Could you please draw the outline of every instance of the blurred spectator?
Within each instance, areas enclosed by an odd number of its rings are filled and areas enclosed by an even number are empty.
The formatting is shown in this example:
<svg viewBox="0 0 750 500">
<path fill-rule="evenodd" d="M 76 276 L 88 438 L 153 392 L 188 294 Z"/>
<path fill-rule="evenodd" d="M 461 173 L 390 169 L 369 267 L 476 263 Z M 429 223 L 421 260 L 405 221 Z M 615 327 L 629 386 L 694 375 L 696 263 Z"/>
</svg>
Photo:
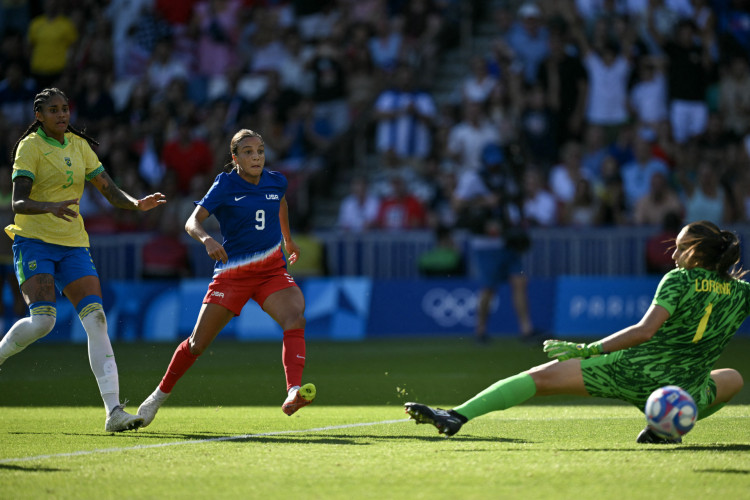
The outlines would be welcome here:
<svg viewBox="0 0 750 500">
<path fill-rule="evenodd" d="M 198 74 L 208 77 L 219 76 L 239 62 L 236 48 L 239 35 L 239 14 L 242 4 L 241 0 L 204 0 L 195 4 L 190 29 L 197 42 L 197 68 Z"/>
<path fill-rule="evenodd" d="M 70 18 L 64 12 L 64 5 L 61 0 L 44 0 L 44 13 L 32 19 L 28 33 L 28 40 L 31 48 L 30 61 L 31 74 L 34 78 L 39 89 L 53 87 L 70 62 L 69 53 L 79 37 L 78 31 Z"/>
<path fill-rule="evenodd" d="M 114 0 L 106 10 L 113 25 L 113 41 L 116 78 L 138 78 L 144 75 L 152 53 L 158 41 L 173 34 L 168 23 L 159 17 L 153 8 L 153 0 Z"/>
<path fill-rule="evenodd" d="M 550 32 L 548 57 L 540 64 L 538 80 L 545 90 L 548 105 L 557 115 L 557 129 L 555 133 L 559 144 L 563 144 L 569 140 L 581 138 L 584 123 L 586 99 L 588 88 L 588 75 L 577 52 L 570 50 L 563 32 L 558 29 Z"/>
<path fill-rule="evenodd" d="M 541 9 L 533 2 L 525 2 L 518 10 L 518 20 L 512 26 L 505 39 L 514 56 L 514 61 L 518 64 L 525 83 L 530 84 L 536 83 L 539 67 L 547 56 L 549 48 L 548 43 L 549 34 L 547 29 L 543 24 L 543 17 Z"/>
<path fill-rule="evenodd" d="M 703 163 L 699 166 L 698 177 L 695 182 L 686 186 L 685 211 L 685 223 L 701 220 L 708 220 L 718 225 L 727 222 L 730 217 L 730 206 L 723 188 L 719 183 L 719 179 L 714 166 L 708 163 Z"/>
<path fill-rule="evenodd" d="M 435 230 L 435 246 L 419 256 L 417 261 L 419 273 L 421 276 L 433 278 L 447 278 L 464 276 L 465 268 L 463 254 L 456 244 L 453 237 L 451 228 L 444 226 L 438 226 Z"/>
<path fill-rule="evenodd" d="M 668 178 L 663 172 L 655 172 L 651 178 L 651 184 L 649 192 L 638 200 L 635 206 L 633 221 L 637 225 L 661 225 L 669 213 L 678 215 L 681 220 L 684 209 L 678 195 L 669 184 Z"/>
<path fill-rule="evenodd" d="M 377 226 L 382 229 L 397 230 L 401 230 L 422 228 L 426 227 L 427 220 L 425 207 L 416 197 L 409 192 L 405 181 L 401 175 L 396 174 L 391 177 L 391 194 L 383 199 L 381 203 L 377 220 Z"/>
<path fill-rule="evenodd" d="M 326 38 L 319 42 L 315 54 L 309 62 L 309 66 L 313 76 L 313 92 L 312 96 L 316 104 L 316 115 L 326 119 L 332 126 L 334 135 L 342 134 L 347 128 L 350 122 L 349 111 L 347 99 L 347 77 L 342 60 L 342 53 L 336 46 L 332 38 Z"/>
<path fill-rule="evenodd" d="M 178 186 L 180 193 L 185 194 L 189 192 L 192 178 L 200 174 L 210 174 L 213 169 L 213 159 L 211 150 L 206 142 L 202 139 L 193 135 L 190 123 L 186 120 L 182 120 L 178 123 L 176 136 L 164 145 L 161 157 L 166 169 L 174 171 L 177 175 Z"/>
<path fill-rule="evenodd" d="M 185 235 L 183 228 L 185 222 L 179 220 L 172 212 L 161 215 L 158 229 L 142 248 L 142 278 L 147 279 L 160 279 L 175 280 L 190 276 L 189 248 L 181 236 Z"/>
<path fill-rule="evenodd" d="M 113 75 L 114 69 L 114 47 L 112 46 L 111 31 L 111 26 L 103 12 L 93 11 L 93 18 L 89 20 L 88 27 L 83 33 L 75 51 L 74 63 L 74 67 L 79 70 L 84 70 L 91 67 L 96 68 L 101 74 L 101 78 L 109 84 L 115 83 L 109 78 Z"/>
<path fill-rule="evenodd" d="M 485 116 L 482 106 L 477 103 L 468 102 L 463 104 L 463 120 L 451 128 L 448 137 L 448 152 L 458 165 L 460 170 L 478 170 L 481 166 L 481 153 L 485 146 L 492 143 L 503 143 L 498 130 Z"/>
<path fill-rule="evenodd" d="M 745 171 L 739 174 L 739 177 L 733 185 L 733 196 L 736 206 L 735 210 L 736 214 L 736 221 L 744 223 L 750 223 L 750 171 Z"/>
<path fill-rule="evenodd" d="M 376 68 L 385 74 L 393 74 L 402 59 L 403 45 L 403 37 L 401 31 L 401 23 L 397 20 L 388 18 L 385 14 L 374 21 L 374 33 L 370 38 L 368 45 L 371 58 Z"/>
<path fill-rule="evenodd" d="M 445 22 L 436 5 L 444 2 L 429 0 L 412 0 L 405 3 L 403 10 L 398 17 L 403 27 L 403 58 L 412 66 L 417 69 L 422 78 L 423 83 L 429 81 L 435 73 L 439 53 L 442 43 L 440 37 L 444 32 Z"/>
<path fill-rule="evenodd" d="M 692 137 L 701 134 L 705 129 L 708 117 L 708 107 L 706 101 L 706 91 L 710 83 L 709 78 L 713 69 L 713 63 L 707 46 L 696 38 L 697 32 L 694 23 L 689 20 L 682 20 L 676 26 L 673 40 L 661 42 L 668 59 L 668 74 L 670 105 L 670 119 L 674 138 L 677 143 L 683 143 Z"/>
<path fill-rule="evenodd" d="M 648 194 L 651 188 L 651 179 L 656 173 L 660 173 L 666 176 L 670 175 L 668 169 L 665 163 L 660 159 L 654 157 L 653 155 L 651 142 L 655 137 L 651 131 L 647 129 L 641 129 L 636 137 L 634 145 L 634 157 L 633 161 L 627 162 L 622 166 L 621 171 L 628 209 L 632 211 L 639 199 Z"/>
<path fill-rule="evenodd" d="M 597 183 L 601 175 L 602 165 L 604 160 L 608 154 L 608 147 L 603 127 L 594 125 L 590 125 L 586 127 L 584 134 L 584 142 L 582 146 L 582 156 L 581 160 L 582 168 L 589 173 L 592 179 Z"/>
<path fill-rule="evenodd" d="M 349 28 L 350 33 L 347 37 L 347 45 L 344 52 L 344 64 L 347 75 L 347 84 L 348 102 L 351 109 L 352 120 L 356 120 L 360 114 L 366 111 L 380 86 L 381 75 L 377 74 L 368 45 L 370 37 L 370 26 L 364 22 L 355 24 Z"/>
<path fill-rule="evenodd" d="M 22 31 L 8 30 L 0 39 L 0 68 L 8 68 L 13 64 L 18 64 L 25 75 L 28 69 L 28 59 L 26 55 L 25 37 L 27 33 L 26 30 Z"/>
<path fill-rule="evenodd" d="M 73 100 L 75 108 L 76 123 L 80 124 L 89 133 L 98 136 L 101 131 L 111 128 L 114 123 L 115 111 L 114 102 L 103 80 L 104 76 L 100 69 L 92 66 L 81 70 L 81 88 L 75 95 Z"/>
<path fill-rule="evenodd" d="M 523 208 L 525 219 L 530 226 L 553 226 L 557 224 L 558 220 L 558 204 L 554 196 L 545 187 L 543 172 L 537 168 L 533 167 L 527 169 L 524 175 L 524 201 Z"/>
<path fill-rule="evenodd" d="M 453 206 L 453 199 L 457 185 L 457 177 L 450 167 L 443 165 L 436 156 L 431 156 L 421 165 L 420 174 L 422 178 L 431 189 L 426 191 L 427 193 L 423 198 L 428 210 L 428 225 L 433 228 L 443 226 L 451 228 L 455 226 L 458 218 Z"/>
<path fill-rule="evenodd" d="M 736 54 L 731 59 L 719 81 L 719 110 L 724 118 L 724 126 L 736 135 L 744 135 L 750 128 L 750 69 L 747 56 Z"/>
<path fill-rule="evenodd" d="M 660 57 L 643 57 L 639 64 L 638 79 L 630 91 L 629 103 L 635 120 L 645 125 L 654 126 L 668 118 L 667 101 L 667 81 L 663 68 L 664 60 Z"/>
<path fill-rule="evenodd" d="M 675 249 L 675 240 L 682 226 L 682 218 L 676 213 L 669 212 L 664 215 L 661 223 L 659 232 L 649 237 L 646 243 L 646 267 L 647 273 L 662 275 L 675 268 L 675 264 L 672 258 L 672 254 Z"/>
<path fill-rule="evenodd" d="M 172 27 L 186 29 L 191 20 L 194 7 L 198 0 L 155 0 L 155 8 L 160 17 L 169 23 Z"/>
<path fill-rule="evenodd" d="M 518 120 L 522 103 L 522 99 L 511 99 L 507 88 L 502 84 L 494 87 L 489 96 L 488 101 L 485 106 L 488 119 L 497 128 L 500 139 L 500 144 L 505 145 L 519 141 Z"/>
<path fill-rule="evenodd" d="M 30 0 L 6 0 L 0 3 L 0 39 L 10 32 L 25 33 L 28 28 L 30 20 L 32 3 Z"/>
<path fill-rule="evenodd" d="M 309 45 L 304 44 L 296 27 L 292 27 L 284 31 L 283 40 L 285 56 L 278 66 L 278 70 L 281 82 L 283 88 L 290 89 L 301 95 L 310 95 L 313 90 L 312 76 L 306 68 L 314 53 L 314 49 Z"/>
<path fill-rule="evenodd" d="M 432 145 L 431 129 L 436 119 L 437 109 L 434 100 L 429 93 L 414 86 L 414 76 L 411 68 L 402 65 L 395 76 L 396 84 L 393 88 L 384 90 L 377 98 L 374 105 L 375 117 L 377 121 L 376 130 L 376 150 L 382 154 L 393 152 L 400 159 L 410 158 L 423 159 L 430 153 Z"/>
<path fill-rule="evenodd" d="M 34 81 L 30 78 L 25 77 L 23 67 L 17 63 L 11 63 L 6 70 L 5 77 L 0 83 L 0 117 L 7 123 L 25 127 L 34 121 L 34 109 L 33 104 L 36 93 Z"/>
<path fill-rule="evenodd" d="M 360 175 L 351 180 L 350 188 L 350 192 L 341 202 L 338 213 L 338 217 L 336 227 L 345 231 L 358 232 L 368 230 L 376 225 L 380 209 L 380 202 L 378 198 L 369 192 L 369 187 L 366 179 Z"/>
<path fill-rule="evenodd" d="M 617 163 L 613 156 L 608 156 L 603 163 L 601 185 L 598 190 L 598 195 L 600 202 L 599 224 L 606 226 L 618 226 L 627 224 L 630 218 L 628 212 L 626 197 L 622 176 L 620 175 Z"/>
<path fill-rule="evenodd" d="M 597 224 L 600 210 L 598 200 L 595 195 L 591 184 L 587 178 L 582 178 L 577 181 L 573 198 L 570 202 L 563 205 L 562 212 L 562 223 L 569 226 L 580 227 L 589 227 Z"/>
<path fill-rule="evenodd" d="M 725 127 L 722 116 L 718 113 L 713 112 L 709 114 L 705 131 L 700 135 L 693 139 L 697 144 L 701 152 L 701 158 L 718 166 L 720 177 L 726 169 L 731 149 L 733 145 L 738 143 L 738 137 L 732 130 Z"/>
<path fill-rule="evenodd" d="M 500 84 L 497 78 L 489 73 L 487 61 L 481 56 L 475 56 L 471 58 L 470 67 L 470 74 L 461 82 L 461 102 L 473 102 L 481 104 L 485 104 L 488 100 L 490 95 L 496 87 Z"/>
<path fill-rule="evenodd" d="M 558 129 L 557 122 L 557 115 L 545 104 L 545 96 L 543 88 L 538 85 L 533 85 L 527 92 L 524 106 L 519 119 L 519 130 L 525 156 L 533 163 L 549 168 L 557 157 L 557 140 L 556 133 Z"/>
<path fill-rule="evenodd" d="M 585 36 L 579 30 L 578 39 L 584 54 L 583 62 L 587 72 L 589 84 L 588 92 L 586 118 L 589 123 L 610 128 L 622 126 L 628 120 L 627 99 L 627 86 L 631 70 L 630 61 L 623 55 L 622 48 L 619 44 L 613 41 L 607 41 L 603 46 L 596 48 L 591 47 Z"/>
<path fill-rule="evenodd" d="M 276 169 L 284 173 L 288 180 L 287 197 L 289 202 L 290 220 L 297 221 L 298 227 L 309 227 L 309 220 L 314 216 L 315 206 L 310 202 L 314 194 L 325 195 L 329 187 L 329 176 L 334 172 L 327 160 L 327 153 L 333 139 L 332 126 L 323 118 L 315 116 L 313 100 L 306 98 L 301 100 L 291 112 L 283 132 L 285 139 L 285 153 L 276 164 Z"/>
<path fill-rule="evenodd" d="M 286 48 L 281 37 L 278 36 L 279 29 L 278 20 L 269 10 L 262 10 L 265 14 L 260 21 L 252 38 L 252 54 L 249 63 L 249 68 L 252 73 L 279 72 L 286 62 L 288 55 Z"/>
<path fill-rule="evenodd" d="M 634 158 L 634 138 L 636 134 L 636 129 L 635 125 L 627 124 L 619 128 L 615 137 L 609 144 L 607 154 L 612 157 L 613 157 L 617 165 L 622 165 L 633 160 Z"/>
<path fill-rule="evenodd" d="M 582 168 L 582 152 L 581 145 L 576 142 L 569 142 L 563 146 L 560 153 L 561 161 L 550 170 L 549 177 L 549 185 L 552 193 L 560 204 L 563 205 L 572 202 L 576 192 L 576 187 L 580 179 L 586 179 L 593 183 L 595 180 L 590 173 Z"/>
<path fill-rule="evenodd" d="M 175 55 L 173 48 L 173 42 L 171 38 L 165 38 L 158 41 L 156 44 L 146 71 L 148 82 L 151 89 L 157 96 L 165 92 L 170 83 L 177 79 L 187 80 L 189 76 L 189 69 L 187 65 Z"/>
</svg>

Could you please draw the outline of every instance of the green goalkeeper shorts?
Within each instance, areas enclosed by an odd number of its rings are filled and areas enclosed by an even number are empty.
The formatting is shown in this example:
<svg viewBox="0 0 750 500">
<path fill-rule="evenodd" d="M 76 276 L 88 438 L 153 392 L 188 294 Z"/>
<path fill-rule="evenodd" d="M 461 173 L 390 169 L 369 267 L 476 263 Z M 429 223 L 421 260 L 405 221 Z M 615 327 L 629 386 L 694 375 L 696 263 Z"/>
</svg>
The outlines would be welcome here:
<svg viewBox="0 0 750 500">
<path fill-rule="evenodd" d="M 623 354 L 627 351 L 618 351 L 608 354 L 589 358 L 581 360 L 581 368 L 585 387 L 591 396 L 622 400 L 631 403 L 643 411 L 648 397 L 654 390 L 667 385 L 678 385 L 694 397 L 699 412 L 711 405 L 716 396 L 716 384 L 709 374 L 697 377 L 684 373 L 657 372 L 645 369 L 645 362 L 641 359 L 639 363 L 632 362 Z"/>
</svg>

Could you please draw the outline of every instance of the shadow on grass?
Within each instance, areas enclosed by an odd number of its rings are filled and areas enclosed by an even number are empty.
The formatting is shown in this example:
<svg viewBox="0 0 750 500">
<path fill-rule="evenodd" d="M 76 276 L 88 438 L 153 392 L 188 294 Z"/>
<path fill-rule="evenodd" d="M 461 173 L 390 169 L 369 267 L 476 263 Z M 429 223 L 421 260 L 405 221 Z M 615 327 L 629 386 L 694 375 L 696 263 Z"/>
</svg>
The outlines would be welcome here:
<svg viewBox="0 0 750 500">
<path fill-rule="evenodd" d="M 651 452 L 670 452 L 668 453 L 681 452 L 712 451 L 731 452 L 735 451 L 742 452 L 746 452 L 750 451 L 750 445 L 746 444 L 711 444 L 701 445 L 660 444 L 656 445 L 647 445 L 637 448 L 607 448 L 565 449 L 555 449 L 549 451 L 562 452 Z"/>
<path fill-rule="evenodd" d="M 4 470 L 22 472 L 61 472 L 68 471 L 68 469 L 64 469 L 48 467 L 32 466 L 25 466 L 4 464 L 0 464 L 0 470 Z"/>
<path fill-rule="evenodd" d="M 693 472 L 700 473 L 711 473 L 732 474 L 746 475 L 750 474 L 750 470 L 742 469 L 700 469 Z"/>
</svg>

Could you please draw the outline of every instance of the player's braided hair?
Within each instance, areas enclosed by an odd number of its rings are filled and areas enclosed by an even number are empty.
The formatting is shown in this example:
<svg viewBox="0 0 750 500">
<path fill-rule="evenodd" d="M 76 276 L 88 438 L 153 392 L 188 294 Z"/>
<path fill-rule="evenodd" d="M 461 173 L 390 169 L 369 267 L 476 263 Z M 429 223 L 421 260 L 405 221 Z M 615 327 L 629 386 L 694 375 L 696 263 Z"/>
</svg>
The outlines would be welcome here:
<svg viewBox="0 0 750 500">
<path fill-rule="evenodd" d="M 258 133 L 252 130 L 248 129 L 241 129 L 233 136 L 230 142 L 230 152 L 234 157 L 238 152 L 240 142 L 246 138 L 251 137 L 258 137 L 263 145 L 264 143 L 262 136 Z M 224 166 L 224 171 L 228 172 L 235 168 L 239 168 L 239 166 L 235 164 L 233 160 Z"/>
<path fill-rule="evenodd" d="M 33 108 L 35 113 L 41 111 L 44 105 L 54 96 L 60 96 L 68 102 L 68 98 L 63 91 L 57 88 L 46 88 L 40 92 L 35 96 Z M 13 148 L 10 160 L 14 162 L 17 149 L 21 141 L 30 134 L 36 132 L 42 124 L 36 119 L 26 130 L 16 142 Z M 97 141 L 69 124 L 66 130 L 85 139 L 92 147 L 99 144 Z"/>
<path fill-rule="evenodd" d="M 721 229 L 710 221 L 701 220 L 687 225 L 685 257 L 689 267 L 700 267 L 718 272 L 724 279 L 739 278 L 749 272 L 737 267 L 741 254 L 739 237 L 733 232 Z"/>
</svg>

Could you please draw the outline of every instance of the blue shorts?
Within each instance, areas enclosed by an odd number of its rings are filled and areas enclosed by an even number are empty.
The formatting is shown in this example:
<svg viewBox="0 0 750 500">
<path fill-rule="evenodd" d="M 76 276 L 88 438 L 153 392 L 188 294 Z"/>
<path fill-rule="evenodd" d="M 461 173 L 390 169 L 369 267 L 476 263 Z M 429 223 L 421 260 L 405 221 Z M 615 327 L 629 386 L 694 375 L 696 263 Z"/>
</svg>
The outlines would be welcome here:
<svg viewBox="0 0 750 500">
<path fill-rule="evenodd" d="M 54 278 L 57 287 L 61 293 L 67 285 L 80 278 L 87 276 L 99 276 L 87 247 L 70 247 L 47 243 L 37 239 L 23 237 L 16 235 L 12 246 L 14 259 L 15 272 L 20 287 L 27 279 L 39 274 L 51 274 Z"/>
<path fill-rule="evenodd" d="M 493 248 L 483 248 L 474 250 L 474 254 L 476 261 L 478 274 L 478 278 L 482 286 L 486 288 L 494 288 L 507 281 L 511 275 L 517 275 L 522 273 L 522 257 L 520 253 L 506 247 L 495 247 Z"/>
</svg>

